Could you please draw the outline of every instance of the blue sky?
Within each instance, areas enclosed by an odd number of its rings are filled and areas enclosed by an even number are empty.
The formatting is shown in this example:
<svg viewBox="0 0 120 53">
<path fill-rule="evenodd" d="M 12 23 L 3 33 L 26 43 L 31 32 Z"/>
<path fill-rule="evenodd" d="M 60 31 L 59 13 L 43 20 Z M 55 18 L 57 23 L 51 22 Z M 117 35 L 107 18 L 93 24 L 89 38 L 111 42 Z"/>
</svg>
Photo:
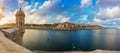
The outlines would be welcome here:
<svg viewBox="0 0 120 53">
<path fill-rule="evenodd" d="M 15 18 L 14 16 L 17 9 L 18 11 L 19 7 L 23 7 L 22 8 L 24 11 L 26 15 L 26 23 L 41 24 L 51 23 L 66 22 L 71 22 L 79 24 L 91 24 L 100 25 L 106 27 L 119 27 L 120 25 L 120 14 L 119 16 L 120 12 L 120 0 L 113 0 L 115 1 L 111 0 L 1 0 L 0 5 L 0 6 L 4 6 L 5 11 L 4 12 L 4 16 L 6 16 L 2 18 L 0 22 L 3 23 L 11 23 L 15 22 Z"/>
</svg>

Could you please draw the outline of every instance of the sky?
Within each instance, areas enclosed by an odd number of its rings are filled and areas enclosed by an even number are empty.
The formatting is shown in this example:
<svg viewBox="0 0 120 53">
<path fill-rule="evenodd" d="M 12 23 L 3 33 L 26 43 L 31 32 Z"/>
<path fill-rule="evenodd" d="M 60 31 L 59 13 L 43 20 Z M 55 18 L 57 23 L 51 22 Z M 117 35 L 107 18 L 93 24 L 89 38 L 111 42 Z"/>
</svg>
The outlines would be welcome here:
<svg viewBox="0 0 120 53">
<path fill-rule="evenodd" d="M 4 9 L 2 13 L 1 12 L 0 10 L 0 12 L 3 16 L 0 20 L 0 24 L 11 23 L 15 23 L 15 14 L 17 10 L 21 7 L 25 13 L 26 14 L 25 21 L 26 23 L 35 24 L 50 24 L 55 23 L 70 22 L 78 24 L 89 24 L 98 25 L 106 27 L 119 27 L 120 25 L 120 0 L 0 0 L 0 3 L 1 9 Z"/>
</svg>

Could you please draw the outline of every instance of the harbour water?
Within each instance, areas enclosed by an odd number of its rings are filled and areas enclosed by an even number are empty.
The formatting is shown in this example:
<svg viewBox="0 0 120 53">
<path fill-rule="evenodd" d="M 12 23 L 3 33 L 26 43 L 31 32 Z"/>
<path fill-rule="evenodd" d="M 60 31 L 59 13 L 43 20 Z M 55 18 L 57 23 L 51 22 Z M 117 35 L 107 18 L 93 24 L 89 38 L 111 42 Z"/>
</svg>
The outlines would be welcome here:
<svg viewBox="0 0 120 53">
<path fill-rule="evenodd" d="M 62 31 L 46 30 L 40 30 L 30 29 L 26 29 L 26 31 L 23 38 L 24 42 L 24 46 L 29 49 L 34 50 L 52 51 L 71 51 L 75 50 L 90 51 L 98 49 L 105 50 L 120 50 L 120 30 L 116 29 L 111 29 L 95 30 L 86 30 L 70 31 Z"/>
</svg>

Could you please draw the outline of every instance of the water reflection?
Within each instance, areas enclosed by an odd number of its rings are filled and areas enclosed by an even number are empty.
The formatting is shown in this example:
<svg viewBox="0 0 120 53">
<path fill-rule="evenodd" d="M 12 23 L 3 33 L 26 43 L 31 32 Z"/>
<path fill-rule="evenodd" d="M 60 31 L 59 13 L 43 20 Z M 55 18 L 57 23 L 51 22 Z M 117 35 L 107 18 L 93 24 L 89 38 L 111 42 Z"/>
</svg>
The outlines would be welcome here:
<svg viewBox="0 0 120 53">
<path fill-rule="evenodd" d="M 24 36 L 23 38 L 25 46 L 28 48 L 33 49 L 39 49 L 39 46 L 42 50 L 43 49 L 49 48 L 50 44 L 49 46 L 48 35 L 47 31 L 43 31 L 42 29 L 42 31 L 36 30 L 25 30 L 27 31 Z"/>
<path fill-rule="evenodd" d="M 120 33 L 119 33 L 120 31 L 116 29 L 112 29 L 96 30 L 87 30 L 71 31 L 60 31 L 44 30 L 39 30 L 27 29 L 23 38 L 25 47 L 30 48 L 28 49 L 41 50 L 46 50 L 50 51 L 52 50 L 57 51 L 72 50 L 84 50 L 86 51 L 98 49 L 103 49 L 108 50 L 106 49 L 113 50 L 120 50 L 120 45 L 119 47 L 120 41 L 119 42 L 120 37 Z"/>
<path fill-rule="evenodd" d="M 111 50 L 115 49 L 114 46 L 115 48 L 116 35 L 116 30 L 114 29 L 109 29 L 105 30 L 94 30 L 94 44 L 96 49 L 107 49 Z"/>
</svg>

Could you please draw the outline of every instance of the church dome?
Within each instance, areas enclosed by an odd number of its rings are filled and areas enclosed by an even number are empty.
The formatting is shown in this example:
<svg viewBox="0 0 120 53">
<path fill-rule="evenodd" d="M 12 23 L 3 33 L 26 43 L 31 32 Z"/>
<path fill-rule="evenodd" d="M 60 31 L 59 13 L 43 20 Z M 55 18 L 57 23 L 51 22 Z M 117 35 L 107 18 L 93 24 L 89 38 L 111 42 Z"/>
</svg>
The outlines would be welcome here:
<svg viewBox="0 0 120 53">
<path fill-rule="evenodd" d="M 21 9 L 16 12 L 16 16 L 24 16 L 25 17 L 24 11 L 20 8 Z"/>
</svg>

